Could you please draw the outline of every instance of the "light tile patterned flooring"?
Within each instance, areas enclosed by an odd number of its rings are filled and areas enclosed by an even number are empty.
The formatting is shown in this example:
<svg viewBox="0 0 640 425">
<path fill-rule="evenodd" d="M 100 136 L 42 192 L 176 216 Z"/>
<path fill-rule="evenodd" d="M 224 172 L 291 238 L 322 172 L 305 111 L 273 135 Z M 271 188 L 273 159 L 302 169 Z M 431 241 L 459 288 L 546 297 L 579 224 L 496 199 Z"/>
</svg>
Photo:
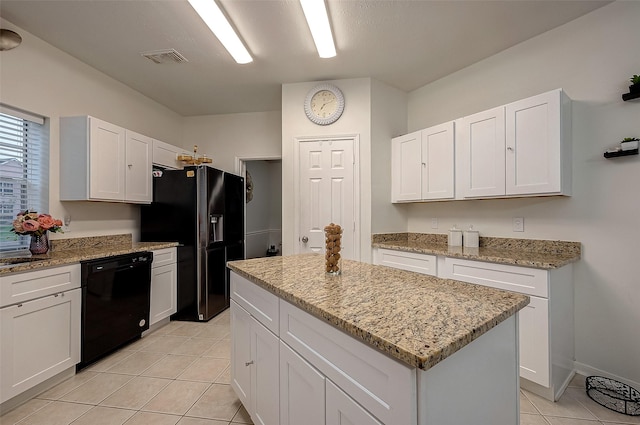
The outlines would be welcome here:
<svg viewBox="0 0 640 425">
<path fill-rule="evenodd" d="M 252 424 L 251 420 L 230 387 L 229 362 L 229 310 L 206 323 L 172 322 L 148 336 L 113 354 L 0 418 L 0 424 L 41 425 L 211 425 Z M 640 418 L 619 414 L 602 407 L 589 399 L 584 390 L 584 377 L 577 375 L 558 403 L 553 403 L 526 391 L 521 391 L 521 425 L 591 425 L 640 424 Z"/>
</svg>

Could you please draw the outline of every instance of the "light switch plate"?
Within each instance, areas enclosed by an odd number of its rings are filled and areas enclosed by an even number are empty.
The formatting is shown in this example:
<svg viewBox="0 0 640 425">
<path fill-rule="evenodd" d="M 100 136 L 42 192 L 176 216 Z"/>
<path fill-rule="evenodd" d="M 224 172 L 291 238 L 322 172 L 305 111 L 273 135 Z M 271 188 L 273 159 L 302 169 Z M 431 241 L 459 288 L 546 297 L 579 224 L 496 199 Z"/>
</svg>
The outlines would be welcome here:
<svg viewBox="0 0 640 425">
<path fill-rule="evenodd" d="M 516 232 L 524 232 L 524 218 L 522 217 L 514 217 L 513 220 L 513 231 Z"/>
<path fill-rule="evenodd" d="M 436 218 L 432 218 L 431 221 L 431 228 L 433 229 L 437 229 L 438 227 L 438 219 Z"/>
</svg>

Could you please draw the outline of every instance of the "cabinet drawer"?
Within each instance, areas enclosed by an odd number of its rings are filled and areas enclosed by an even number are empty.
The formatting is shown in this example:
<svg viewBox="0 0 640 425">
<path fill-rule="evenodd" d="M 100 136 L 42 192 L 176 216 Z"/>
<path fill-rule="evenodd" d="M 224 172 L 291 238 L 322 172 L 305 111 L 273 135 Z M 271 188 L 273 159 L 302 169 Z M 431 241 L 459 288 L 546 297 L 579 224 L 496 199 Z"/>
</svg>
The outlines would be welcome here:
<svg viewBox="0 0 640 425">
<path fill-rule="evenodd" d="M 0 307 L 23 302 L 34 299 L 80 287 L 80 264 L 65 266 L 33 271 L 5 275 L 0 278 Z"/>
<path fill-rule="evenodd" d="M 177 250 L 174 246 L 170 248 L 161 249 L 152 251 L 153 253 L 153 257 L 152 268 L 160 267 L 177 262 L 177 253 L 176 255 Z"/>
<path fill-rule="evenodd" d="M 279 322 L 278 315 L 279 309 L 278 302 L 278 298 L 273 294 L 251 282 L 245 278 L 231 271 L 231 298 L 248 311 L 251 315 L 268 329 L 276 335 L 279 335 Z"/>
<path fill-rule="evenodd" d="M 316 318 L 285 301 L 280 300 L 280 319 L 281 339 L 366 409 L 385 424 L 406 425 L 416 423 L 416 370 L 388 356 L 361 342 L 332 326 Z"/>
<path fill-rule="evenodd" d="M 545 298 L 548 298 L 548 279 L 549 275 L 547 270 L 467 260 L 455 258 L 446 257 L 443 263 L 444 270 L 441 270 L 441 277 L 482 285 Z"/>
<path fill-rule="evenodd" d="M 416 253 L 378 248 L 376 259 L 377 264 L 428 275 L 437 276 L 437 257 L 433 255 Z"/>
</svg>

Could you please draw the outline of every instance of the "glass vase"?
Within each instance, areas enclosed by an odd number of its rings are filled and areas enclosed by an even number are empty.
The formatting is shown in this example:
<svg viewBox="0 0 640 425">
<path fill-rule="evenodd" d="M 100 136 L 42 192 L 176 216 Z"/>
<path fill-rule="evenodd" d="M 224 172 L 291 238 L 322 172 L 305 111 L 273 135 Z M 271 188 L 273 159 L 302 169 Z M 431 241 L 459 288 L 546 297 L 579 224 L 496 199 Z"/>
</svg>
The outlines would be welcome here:
<svg viewBox="0 0 640 425">
<path fill-rule="evenodd" d="M 325 227 L 325 240 L 326 244 L 325 261 L 325 274 L 334 276 L 342 274 L 342 260 L 340 252 L 341 250 L 341 242 L 342 230 L 340 226 L 331 224 L 333 225 Z"/>
<path fill-rule="evenodd" d="M 41 235 L 31 235 L 31 239 L 29 248 L 30 252 L 34 255 L 42 254 L 46 254 L 49 250 L 49 246 L 48 233 L 46 232 Z"/>
</svg>

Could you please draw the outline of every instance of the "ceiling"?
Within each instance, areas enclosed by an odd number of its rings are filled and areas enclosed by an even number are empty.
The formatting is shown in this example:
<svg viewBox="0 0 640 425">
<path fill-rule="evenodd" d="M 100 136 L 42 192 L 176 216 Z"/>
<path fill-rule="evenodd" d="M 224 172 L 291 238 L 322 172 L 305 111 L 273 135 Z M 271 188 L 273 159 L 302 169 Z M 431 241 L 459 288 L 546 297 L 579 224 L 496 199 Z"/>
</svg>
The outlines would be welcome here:
<svg viewBox="0 0 640 425">
<path fill-rule="evenodd" d="M 320 80 L 371 77 L 408 92 L 481 60 L 518 43 L 572 20 L 610 2 L 590 0 L 467 0 L 432 1 L 428 0 L 326 0 L 338 55 L 330 59 L 319 58 L 297 0 L 218 0 L 254 57 L 254 62 L 244 65 L 237 65 L 185 0 L 1 0 L 0 14 L 3 18 L 184 116 L 280 110 L 282 84 Z M 176 48 L 189 62 L 156 64 L 141 56 L 140 52 Z"/>
</svg>

